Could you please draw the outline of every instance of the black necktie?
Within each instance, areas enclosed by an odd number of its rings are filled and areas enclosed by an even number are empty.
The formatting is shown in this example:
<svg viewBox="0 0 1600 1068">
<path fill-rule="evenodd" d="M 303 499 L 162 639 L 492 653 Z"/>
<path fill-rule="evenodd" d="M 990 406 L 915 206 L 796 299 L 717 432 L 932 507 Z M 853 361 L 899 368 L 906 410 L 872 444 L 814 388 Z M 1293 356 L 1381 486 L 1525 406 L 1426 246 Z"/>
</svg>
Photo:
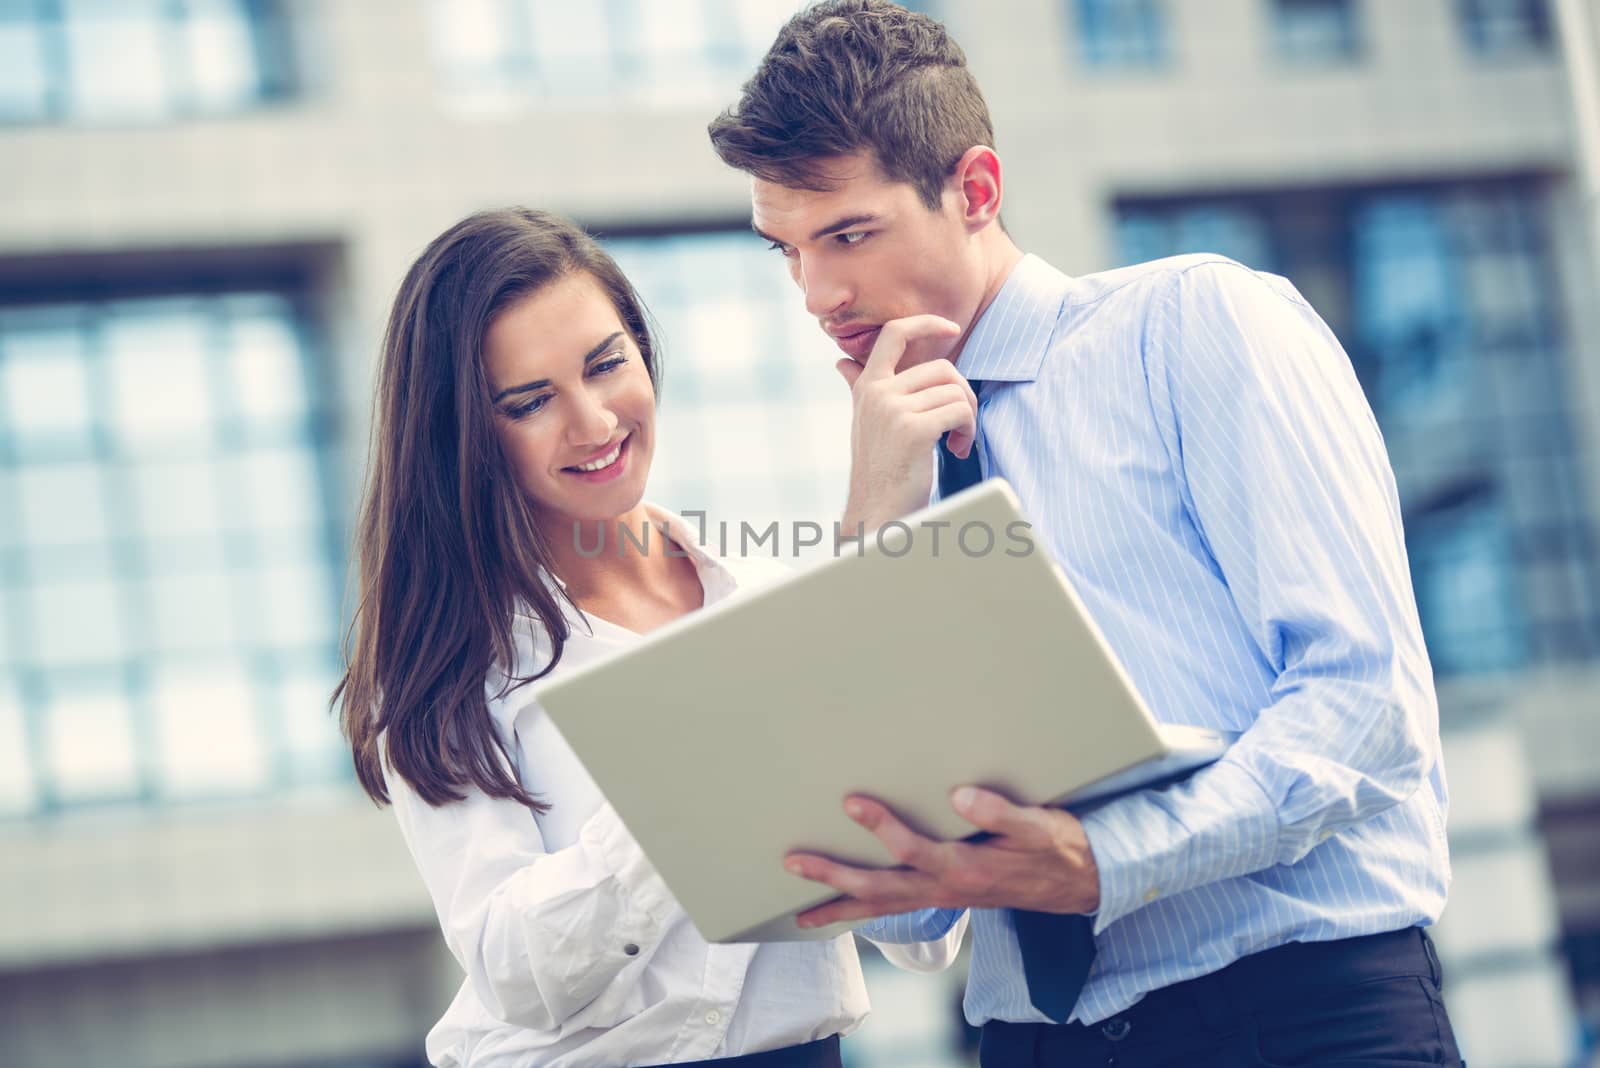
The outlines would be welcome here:
<svg viewBox="0 0 1600 1068">
<path fill-rule="evenodd" d="M 1017 936 L 1030 1000 L 1035 1007 L 1056 1023 L 1067 1023 L 1085 982 L 1096 952 L 1091 919 L 1082 915 L 1009 910 Z M 938 450 L 939 463 L 938 476 L 940 499 L 946 498 L 980 481 L 981 471 L 975 441 L 967 459 L 961 460 L 948 450 L 945 439 L 941 438 Z"/>
</svg>

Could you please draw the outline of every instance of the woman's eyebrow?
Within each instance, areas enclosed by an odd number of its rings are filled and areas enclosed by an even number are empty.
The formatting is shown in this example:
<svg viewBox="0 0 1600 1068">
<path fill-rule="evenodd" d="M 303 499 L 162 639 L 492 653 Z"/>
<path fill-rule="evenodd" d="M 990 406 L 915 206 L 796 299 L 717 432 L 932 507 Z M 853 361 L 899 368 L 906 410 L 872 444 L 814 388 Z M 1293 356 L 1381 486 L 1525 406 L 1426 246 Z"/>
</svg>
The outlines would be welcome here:
<svg viewBox="0 0 1600 1068">
<path fill-rule="evenodd" d="M 494 395 L 491 402 L 497 403 L 509 395 L 529 392 L 550 386 L 550 379 L 540 379 L 504 389 Z M 613 333 L 596 345 L 584 355 L 583 362 L 585 366 L 604 353 L 624 334 L 620 330 Z"/>
</svg>

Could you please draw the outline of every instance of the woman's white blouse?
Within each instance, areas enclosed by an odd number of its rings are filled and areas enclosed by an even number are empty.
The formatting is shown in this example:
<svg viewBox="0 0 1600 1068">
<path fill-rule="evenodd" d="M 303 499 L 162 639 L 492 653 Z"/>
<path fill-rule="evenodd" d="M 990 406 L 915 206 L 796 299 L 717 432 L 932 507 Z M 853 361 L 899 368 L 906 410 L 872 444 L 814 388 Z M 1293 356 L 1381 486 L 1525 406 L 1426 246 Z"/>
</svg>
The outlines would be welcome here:
<svg viewBox="0 0 1600 1068">
<path fill-rule="evenodd" d="M 394 776 L 387 783 L 403 834 L 432 899 L 447 943 L 467 979 L 427 1040 L 427 1055 L 438 1068 L 635 1066 L 736 1056 L 854 1031 L 869 1009 L 852 935 L 824 942 L 713 946 L 701 938 L 587 773 L 524 686 L 501 698 L 499 676 L 486 681 L 493 723 L 514 755 L 523 786 L 553 807 L 541 817 L 519 804 L 469 791 L 465 801 L 432 808 Z M 652 507 L 656 536 L 664 528 L 689 554 L 699 573 L 707 605 L 785 573 L 769 560 L 713 557 L 680 518 Z M 557 674 L 640 641 L 633 631 L 567 609 L 571 630 Z M 961 928 L 939 943 L 883 948 L 900 965 L 926 971 L 949 964 L 959 946 Z M 519 618 L 516 638 L 523 665 L 545 663 L 549 642 L 535 619 Z"/>
</svg>

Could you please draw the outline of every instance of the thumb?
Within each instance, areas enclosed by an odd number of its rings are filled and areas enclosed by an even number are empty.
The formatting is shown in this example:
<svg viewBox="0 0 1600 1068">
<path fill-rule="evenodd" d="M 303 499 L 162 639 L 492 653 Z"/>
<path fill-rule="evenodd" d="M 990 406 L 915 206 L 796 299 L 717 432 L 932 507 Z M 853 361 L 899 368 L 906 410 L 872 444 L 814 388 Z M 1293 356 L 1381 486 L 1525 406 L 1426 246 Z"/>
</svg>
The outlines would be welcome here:
<svg viewBox="0 0 1600 1068">
<path fill-rule="evenodd" d="M 952 792 L 951 803 L 957 813 L 980 830 L 1030 843 L 1040 840 L 1043 828 L 1039 816 L 1043 810 L 1014 804 L 995 792 L 975 787 L 964 787 Z"/>
<path fill-rule="evenodd" d="M 835 363 L 836 369 L 852 390 L 864 369 L 862 365 L 850 358 L 842 358 Z"/>
</svg>

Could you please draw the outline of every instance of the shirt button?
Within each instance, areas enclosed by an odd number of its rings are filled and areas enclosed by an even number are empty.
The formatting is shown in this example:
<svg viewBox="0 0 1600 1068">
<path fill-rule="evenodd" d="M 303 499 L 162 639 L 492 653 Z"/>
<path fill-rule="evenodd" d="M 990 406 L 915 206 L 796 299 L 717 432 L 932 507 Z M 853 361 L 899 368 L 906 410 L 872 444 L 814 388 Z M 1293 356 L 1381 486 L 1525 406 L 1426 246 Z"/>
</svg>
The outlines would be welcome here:
<svg viewBox="0 0 1600 1068">
<path fill-rule="evenodd" d="M 1108 1022 L 1101 1027 L 1102 1034 L 1110 1041 L 1120 1041 L 1128 1036 L 1132 1029 L 1132 1023 L 1125 1018 L 1117 1018 Z"/>
<path fill-rule="evenodd" d="M 624 944 L 623 951 L 627 956 L 633 957 L 638 955 L 640 951 L 640 947 L 636 944 L 632 943 Z"/>
<path fill-rule="evenodd" d="M 1147 904 L 1153 902 L 1160 897 L 1160 890 L 1157 888 L 1151 888 L 1144 894 L 1144 900 Z"/>
<path fill-rule="evenodd" d="M 705 1021 L 708 1025 L 716 1025 L 720 1020 L 720 1012 L 714 1009 L 707 1012 L 704 1017 Z"/>
</svg>

